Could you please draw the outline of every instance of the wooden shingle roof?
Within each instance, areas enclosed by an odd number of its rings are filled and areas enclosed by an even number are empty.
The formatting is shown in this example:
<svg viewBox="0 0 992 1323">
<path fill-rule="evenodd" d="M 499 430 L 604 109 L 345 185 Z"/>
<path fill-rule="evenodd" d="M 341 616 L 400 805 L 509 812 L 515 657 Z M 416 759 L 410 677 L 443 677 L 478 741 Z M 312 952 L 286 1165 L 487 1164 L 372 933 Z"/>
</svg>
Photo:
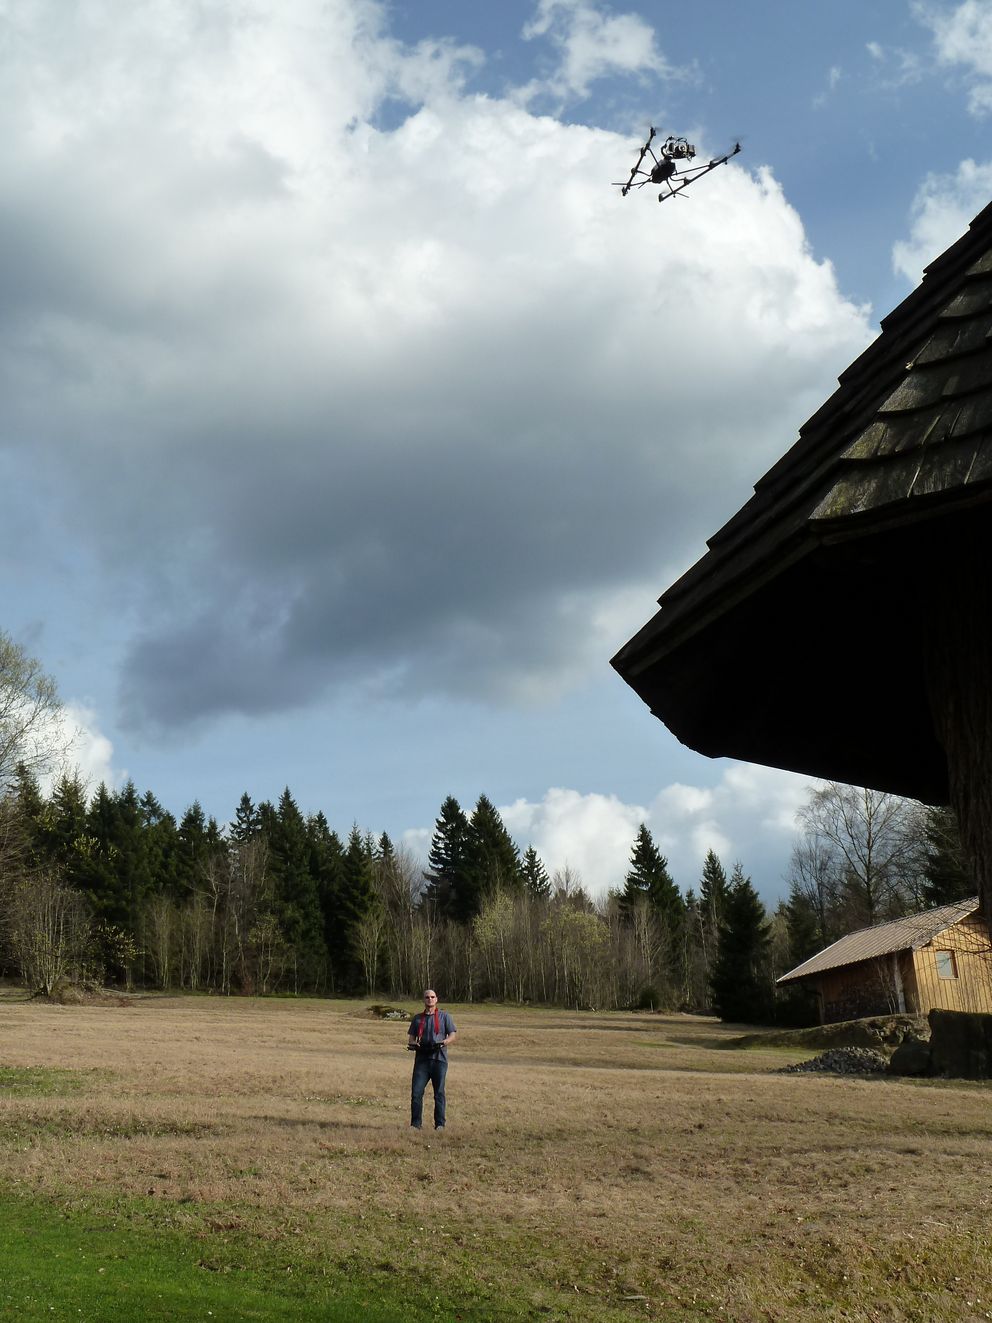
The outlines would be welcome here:
<svg viewBox="0 0 992 1323">
<path fill-rule="evenodd" d="M 842 938 L 779 978 L 777 984 L 793 982 L 832 970 L 904 951 L 921 949 L 942 933 L 979 909 L 979 901 L 977 896 L 970 899 L 854 932 Z"/>
<path fill-rule="evenodd" d="M 709 551 L 659 599 L 660 610 L 617 654 L 612 664 L 683 742 L 711 756 L 724 755 L 945 802 L 947 765 L 930 726 L 918 634 L 924 626 L 919 608 L 920 569 L 932 575 L 938 546 L 952 574 L 955 554 L 974 555 L 975 539 L 987 536 L 992 498 L 992 209 L 990 205 L 974 221 L 965 235 L 927 268 L 922 284 L 882 322 L 882 335 L 840 376 L 838 389 L 801 429 L 798 441 L 756 485 L 753 497 L 708 543 Z"/>
</svg>

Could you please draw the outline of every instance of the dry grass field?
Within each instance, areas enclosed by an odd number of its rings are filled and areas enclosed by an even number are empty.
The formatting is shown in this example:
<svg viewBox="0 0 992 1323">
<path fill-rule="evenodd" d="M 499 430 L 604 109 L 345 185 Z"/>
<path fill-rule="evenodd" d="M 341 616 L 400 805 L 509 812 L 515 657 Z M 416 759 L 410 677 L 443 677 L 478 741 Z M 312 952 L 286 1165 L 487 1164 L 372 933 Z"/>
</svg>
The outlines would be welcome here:
<svg viewBox="0 0 992 1323">
<path fill-rule="evenodd" d="M 196 1240 L 201 1267 L 285 1270 L 325 1293 L 344 1281 L 396 1303 L 395 1318 L 506 1319 L 954 1320 L 992 1318 L 992 1092 L 983 1085 L 777 1074 L 797 1053 L 733 1049 L 734 1031 L 708 1020 L 679 1016 L 579 1013 L 495 1006 L 451 1007 L 460 1031 L 448 1075 L 449 1124 L 444 1136 L 408 1130 L 409 1057 L 404 1024 L 371 1018 L 362 1002 L 153 997 L 72 1007 L 31 1003 L 12 993 L 0 997 L 0 1196 L 74 1217 L 99 1213 L 144 1229 L 171 1229 Z M 322 1317 L 318 1309 L 301 1303 L 299 1317 Z"/>
</svg>

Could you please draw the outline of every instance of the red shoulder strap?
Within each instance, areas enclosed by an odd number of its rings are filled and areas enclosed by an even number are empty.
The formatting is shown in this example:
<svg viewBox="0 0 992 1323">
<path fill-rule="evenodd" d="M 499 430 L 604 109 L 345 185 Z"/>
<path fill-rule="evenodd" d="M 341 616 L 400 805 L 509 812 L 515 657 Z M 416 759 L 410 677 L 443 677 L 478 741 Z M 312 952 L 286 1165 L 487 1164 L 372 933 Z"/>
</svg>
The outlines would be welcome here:
<svg viewBox="0 0 992 1323">
<path fill-rule="evenodd" d="M 435 1040 L 439 1040 L 441 1036 L 440 1025 L 440 1013 L 437 1007 L 434 1011 L 434 1036 Z M 421 1037 L 426 1029 L 428 1020 L 428 1013 L 425 1011 L 420 1014 L 420 1026 L 417 1032 L 417 1037 Z"/>
</svg>

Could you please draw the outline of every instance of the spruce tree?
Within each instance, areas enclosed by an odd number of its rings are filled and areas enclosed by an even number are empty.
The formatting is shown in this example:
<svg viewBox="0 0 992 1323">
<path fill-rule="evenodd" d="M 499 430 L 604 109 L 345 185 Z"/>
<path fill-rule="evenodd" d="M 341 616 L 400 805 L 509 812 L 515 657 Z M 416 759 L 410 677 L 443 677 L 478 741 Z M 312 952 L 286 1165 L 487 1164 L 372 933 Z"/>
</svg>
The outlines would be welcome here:
<svg viewBox="0 0 992 1323">
<path fill-rule="evenodd" d="M 480 795 L 470 820 L 466 842 L 465 865 L 456 883 L 452 907 L 452 918 L 466 923 L 478 914 L 485 898 L 498 890 L 519 890 L 522 886 L 519 852 L 493 803 L 484 795 Z"/>
<path fill-rule="evenodd" d="M 798 882 L 793 880 L 785 906 L 785 915 L 789 936 L 789 968 L 794 968 L 818 952 L 822 947 L 820 925 L 813 900 Z"/>
<path fill-rule="evenodd" d="M 423 898 L 425 902 L 435 905 L 442 916 L 451 917 L 456 893 L 460 888 L 465 867 L 469 823 L 456 798 L 448 796 L 444 801 L 437 819 L 428 856 L 428 870 L 424 873 L 427 884 Z"/>
<path fill-rule="evenodd" d="M 185 901 L 201 888 L 207 865 L 210 848 L 210 835 L 206 816 L 198 800 L 187 807 L 179 823 L 176 872 L 177 898 Z"/>
<path fill-rule="evenodd" d="M 969 871 L 961 842 L 957 819 L 953 809 L 945 807 L 930 807 L 925 812 L 923 828 L 925 843 L 924 864 L 925 880 L 921 893 L 921 900 L 928 908 L 949 904 L 976 895 L 977 883 Z"/>
<path fill-rule="evenodd" d="M 12 804 L 14 811 L 13 820 L 15 836 L 11 837 L 15 854 L 21 867 L 32 870 L 50 862 L 54 844 L 52 837 L 52 815 L 42 793 L 37 778 L 24 762 L 19 762 L 14 770 L 13 785 L 8 804 Z"/>
<path fill-rule="evenodd" d="M 289 953 L 295 991 L 317 985 L 326 961 L 326 949 L 323 936 L 323 920 L 316 882 L 310 869 L 311 849 L 304 819 L 288 787 L 282 793 L 268 833 L 269 869 L 273 884 L 273 911 Z"/>
<path fill-rule="evenodd" d="M 151 791 L 147 791 L 142 797 L 140 805 L 142 828 L 146 841 L 146 853 L 150 882 L 149 893 L 176 895 L 179 848 L 178 826 L 172 814 L 165 810 Z"/>
<path fill-rule="evenodd" d="M 760 1023 L 770 1020 L 772 1002 L 768 959 L 770 936 L 764 908 L 749 878 L 744 876 L 741 865 L 737 862 L 730 880 L 723 923 L 720 932 L 720 947 L 712 977 L 713 1002 L 717 1014 L 725 1021 Z"/>
<path fill-rule="evenodd" d="M 126 892 L 117 867 L 118 814 L 116 798 L 105 783 L 101 783 L 88 806 L 84 833 L 74 870 L 76 885 L 88 896 L 96 916 L 114 923 L 124 923 L 127 918 Z"/>
<path fill-rule="evenodd" d="M 330 828 L 324 814 L 319 812 L 307 818 L 306 831 L 309 854 L 309 871 L 314 880 L 321 914 L 321 928 L 329 960 L 331 985 L 336 991 L 342 984 L 341 973 L 347 969 L 350 959 L 347 938 L 342 919 L 342 896 L 344 885 L 344 847 L 337 833 Z"/>
<path fill-rule="evenodd" d="M 52 857 L 70 886 L 77 886 L 76 863 L 86 849 L 87 800 L 84 783 L 78 775 L 63 775 L 57 781 L 50 800 L 52 843 Z"/>
<path fill-rule="evenodd" d="M 350 831 L 344 855 L 338 909 L 340 938 L 342 945 L 342 964 L 338 971 L 348 987 L 357 988 L 361 983 L 361 968 L 356 947 L 357 927 L 376 902 L 374 886 L 374 852 L 356 824 Z"/>
<path fill-rule="evenodd" d="M 230 827 L 229 835 L 231 840 L 240 843 L 253 839 L 262 830 L 261 815 L 254 805 L 248 793 L 244 791 L 237 806 L 234 820 Z"/>
<path fill-rule="evenodd" d="M 787 945 L 784 957 L 777 960 L 774 972 L 776 977 L 796 967 L 822 949 L 819 919 L 814 901 L 797 880 L 791 883 L 788 899 L 780 903 L 776 915 L 776 921 L 784 920 Z M 815 1024 L 818 1019 L 818 1001 L 814 991 L 805 981 L 774 988 L 775 1022 L 788 1026 L 803 1027 Z"/>
<path fill-rule="evenodd" d="M 521 875 L 526 892 L 535 899 L 546 900 L 551 897 L 551 882 L 544 864 L 531 844 L 527 849 L 521 861 Z"/>
<path fill-rule="evenodd" d="M 683 899 L 668 870 L 667 860 L 657 848 L 646 824 L 641 823 L 631 853 L 630 864 L 620 898 L 621 911 L 629 914 L 639 897 L 646 898 L 655 914 L 661 919 L 670 935 L 679 933 L 684 919 L 685 907 Z"/>
<path fill-rule="evenodd" d="M 711 848 L 705 857 L 700 886 L 700 894 L 699 899 L 704 922 L 709 935 L 716 937 L 722 920 L 728 891 L 728 884 L 725 871 L 719 858 Z"/>
</svg>

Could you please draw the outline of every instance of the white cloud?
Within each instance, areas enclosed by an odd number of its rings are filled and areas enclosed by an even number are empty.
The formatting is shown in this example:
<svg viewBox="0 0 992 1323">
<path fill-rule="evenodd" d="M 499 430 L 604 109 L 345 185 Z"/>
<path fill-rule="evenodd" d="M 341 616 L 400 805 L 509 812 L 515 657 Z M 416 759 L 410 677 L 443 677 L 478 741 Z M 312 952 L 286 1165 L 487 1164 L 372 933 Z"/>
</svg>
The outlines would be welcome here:
<svg viewBox="0 0 992 1323">
<path fill-rule="evenodd" d="M 66 708 L 65 723 L 71 735 L 66 761 L 68 766 L 77 773 L 87 786 L 94 788 L 103 782 L 109 787 L 121 786 L 127 777 L 126 769 L 115 769 L 113 759 L 113 743 L 100 730 L 98 717 L 95 711 L 87 706 L 69 703 Z"/>
<path fill-rule="evenodd" d="M 682 891 L 698 887 L 705 855 L 710 848 L 721 857 L 728 871 L 739 858 L 768 905 L 774 903 L 784 890 L 783 874 L 794 834 L 796 813 L 809 796 L 809 779 L 775 769 L 730 763 L 712 788 L 674 783 L 662 789 L 650 805 L 628 804 L 613 796 L 554 787 L 539 801 L 518 800 L 499 809 L 505 824 L 522 849 L 532 843 L 550 872 L 567 865 L 577 871 L 588 890 L 598 896 L 622 884 L 639 824 L 646 823 Z"/>
<path fill-rule="evenodd" d="M 920 280 L 924 268 L 966 231 L 970 222 L 987 203 L 992 190 L 992 161 L 983 163 L 964 160 L 954 173 L 928 175 L 920 188 L 912 205 L 910 235 L 909 239 L 898 241 L 893 247 L 893 269 L 915 284 Z"/>
<path fill-rule="evenodd" d="M 109 787 L 120 786 L 126 778 L 126 772 L 113 767 L 113 743 L 101 731 L 97 713 L 87 704 L 68 702 L 59 711 L 54 721 L 38 732 L 38 745 L 56 753 L 50 768 L 38 779 L 45 794 L 49 794 L 61 775 L 78 776 L 91 792 L 102 782 Z"/>
<path fill-rule="evenodd" d="M 648 819 L 648 811 L 641 806 L 624 804 L 616 796 L 594 793 L 582 794 L 570 789 L 552 787 L 538 804 L 521 799 L 499 810 L 508 830 L 523 848 L 532 843 L 550 872 L 568 867 L 577 873 L 588 890 L 596 896 L 621 881 L 639 823 Z"/>
<path fill-rule="evenodd" d="M 887 47 L 876 41 L 869 41 L 864 48 L 875 64 L 884 68 L 884 75 L 880 78 L 877 71 L 873 74 L 872 81 L 876 88 L 891 91 L 919 81 L 923 75 L 923 62 L 917 52 L 899 47 Z"/>
<path fill-rule="evenodd" d="M 962 66 L 974 79 L 969 91 L 969 108 L 973 114 L 981 116 L 992 110 L 992 5 L 989 0 L 966 0 L 950 10 L 927 3 L 921 3 L 916 6 L 919 15 L 933 30 L 938 59 L 945 65 Z"/>
<path fill-rule="evenodd" d="M 615 14 L 587 0 L 538 0 L 535 16 L 525 25 L 522 36 L 528 40 L 540 37 L 549 39 L 558 51 L 559 65 L 546 80 L 536 81 L 523 90 L 525 100 L 543 91 L 563 100 L 586 97 L 594 81 L 615 74 L 652 74 L 670 77 L 674 72 L 656 46 L 654 30 L 636 13 Z"/>
<path fill-rule="evenodd" d="M 0 280 L 0 445 L 23 446 L 48 475 L 67 540 L 101 572 L 106 609 L 132 631 L 122 688 L 131 721 L 171 728 L 229 711 L 252 714 L 302 707 L 334 688 L 538 703 L 602 665 L 635 617 L 634 590 L 654 596 L 735 508 L 870 336 L 864 312 L 841 297 L 831 266 L 811 256 L 801 222 L 771 175 L 730 163 L 700 185 L 698 206 L 658 208 L 647 189 L 624 200 L 610 186 L 635 145 L 610 133 L 531 114 L 519 104 L 472 95 L 467 81 L 479 54 L 444 42 L 404 48 L 385 32 L 382 7 L 367 0 L 299 0 L 290 6 L 167 0 L 136 8 L 10 0 L 0 71 Z M 540 10 L 563 39 L 575 88 L 599 67 L 576 33 L 604 23 L 606 64 L 647 69 L 653 47 L 645 33 L 584 4 Z M 385 129 L 383 112 L 413 98 L 407 119 Z"/>
</svg>

